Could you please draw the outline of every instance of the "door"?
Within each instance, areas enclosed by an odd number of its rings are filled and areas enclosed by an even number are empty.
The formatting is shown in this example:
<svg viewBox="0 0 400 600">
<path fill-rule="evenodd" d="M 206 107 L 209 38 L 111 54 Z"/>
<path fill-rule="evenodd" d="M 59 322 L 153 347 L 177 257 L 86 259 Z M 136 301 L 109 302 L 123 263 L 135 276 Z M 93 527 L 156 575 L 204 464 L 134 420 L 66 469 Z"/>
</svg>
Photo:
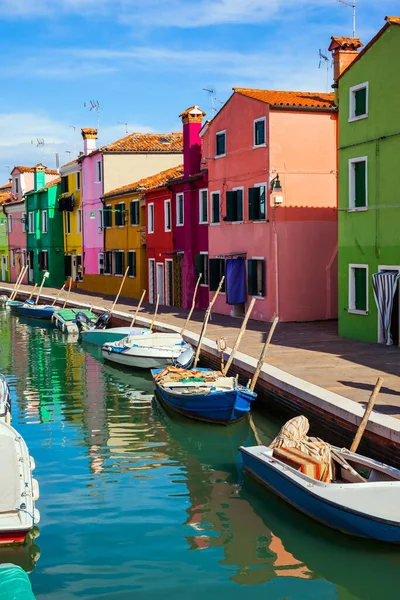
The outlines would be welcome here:
<svg viewBox="0 0 400 600">
<path fill-rule="evenodd" d="M 172 259 L 167 259 L 165 264 L 166 272 L 166 305 L 171 306 L 173 305 L 173 263 Z"/>
<path fill-rule="evenodd" d="M 7 256 L 4 254 L 2 254 L 1 267 L 1 275 L 2 281 L 6 281 L 7 273 Z"/>
<path fill-rule="evenodd" d="M 156 268 L 156 286 L 157 294 L 159 294 L 159 302 L 160 306 L 165 304 L 164 293 L 164 264 L 162 263 L 157 263 Z"/>
<path fill-rule="evenodd" d="M 28 262 L 29 266 L 28 271 L 28 277 L 29 283 L 33 283 L 34 277 L 34 251 L 29 251 L 28 254 Z"/>
<path fill-rule="evenodd" d="M 393 345 L 399 346 L 399 337 L 400 339 L 399 332 L 399 308 L 400 310 L 399 301 L 399 286 L 397 286 L 395 294 L 393 300 L 393 304 L 391 320 L 390 332 L 392 337 Z"/>
<path fill-rule="evenodd" d="M 71 272 L 72 280 L 75 281 L 77 280 L 77 259 L 76 255 L 71 255 Z"/>
<path fill-rule="evenodd" d="M 373 275 L 373 283 L 375 300 L 378 306 L 378 343 L 388 343 L 388 329 L 390 332 L 390 338 L 389 343 L 392 342 L 396 346 L 400 346 L 400 293 L 399 291 L 400 281 L 396 281 L 396 277 L 400 277 L 400 266 L 380 266 L 378 273 Z M 387 282 L 379 281 L 379 275 L 388 274 Z"/>
</svg>

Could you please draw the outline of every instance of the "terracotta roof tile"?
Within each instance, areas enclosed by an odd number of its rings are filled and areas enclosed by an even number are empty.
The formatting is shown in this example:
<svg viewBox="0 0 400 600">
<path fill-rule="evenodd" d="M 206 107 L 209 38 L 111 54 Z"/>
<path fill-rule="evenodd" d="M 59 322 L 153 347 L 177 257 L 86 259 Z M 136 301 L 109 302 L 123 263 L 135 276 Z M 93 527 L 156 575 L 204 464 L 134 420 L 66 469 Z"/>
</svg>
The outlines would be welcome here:
<svg viewBox="0 0 400 600">
<path fill-rule="evenodd" d="M 350 49 L 356 50 L 364 45 L 359 38 L 355 38 L 342 36 L 331 36 L 331 43 L 328 50 L 331 51 L 337 48 Z"/>
<path fill-rule="evenodd" d="M 393 24 L 400 25 L 400 16 L 386 16 L 385 19 L 389 24 Z"/>
<path fill-rule="evenodd" d="M 20 173 L 33 173 L 35 168 L 35 167 L 40 166 L 40 162 L 38 165 L 35 165 L 31 167 L 23 166 L 14 166 L 12 172 L 14 172 L 14 170 L 18 169 Z M 54 175 L 58 175 L 58 171 L 57 170 L 49 169 L 46 166 L 44 173 Z"/>
<path fill-rule="evenodd" d="M 140 180 L 115 189 L 108 192 L 101 197 L 105 198 L 136 191 L 147 191 L 165 186 L 170 180 L 177 178 L 183 175 L 183 165 L 178 165 L 178 166 L 168 169 L 151 176 L 144 178 Z"/>
<path fill-rule="evenodd" d="M 260 101 L 268 104 L 274 107 L 299 107 L 316 108 L 321 109 L 326 108 L 330 109 L 334 108 L 334 93 L 307 92 L 285 91 L 252 89 L 248 88 L 233 88 L 234 92 Z"/>
<path fill-rule="evenodd" d="M 11 183 L 7 183 L 2 186 L 0 186 L 0 192 L 6 190 L 11 190 L 12 186 L 12 184 Z"/>
<path fill-rule="evenodd" d="M 1 191 L 1 187 L 0 189 L 0 205 L 5 203 L 6 202 L 10 199 L 10 195 L 11 195 L 9 191 Z"/>
<path fill-rule="evenodd" d="M 73 165 L 74 163 L 78 164 L 78 163 L 77 159 L 73 159 L 75 160 L 72 160 L 62 165 L 61 165 L 60 169 L 64 168 L 65 167 Z"/>
<path fill-rule="evenodd" d="M 157 134 L 149 133 L 132 133 L 125 137 L 110 144 L 104 146 L 96 151 L 113 152 L 154 152 L 181 153 L 183 150 L 183 133 L 177 133 Z"/>
</svg>

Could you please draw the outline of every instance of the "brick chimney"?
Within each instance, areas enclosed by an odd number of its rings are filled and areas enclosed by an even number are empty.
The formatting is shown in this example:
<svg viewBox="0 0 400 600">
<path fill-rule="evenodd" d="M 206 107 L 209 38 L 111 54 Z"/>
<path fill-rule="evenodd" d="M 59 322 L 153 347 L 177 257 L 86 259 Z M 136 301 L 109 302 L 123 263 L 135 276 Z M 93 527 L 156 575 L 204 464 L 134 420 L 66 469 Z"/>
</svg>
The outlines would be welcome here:
<svg viewBox="0 0 400 600">
<path fill-rule="evenodd" d="M 200 171 L 202 141 L 199 135 L 202 125 L 202 121 L 205 114 L 197 105 L 189 108 L 178 116 L 182 119 L 183 127 L 183 151 L 184 173 L 184 178 L 195 174 Z"/>
<path fill-rule="evenodd" d="M 359 53 L 358 51 L 363 45 L 359 38 L 343 37 L 331 36 L 331 43 L 328 50 L 332 52 L 333 57 L 334 77 L 334 83 L 336 84 L 339 77 L 346 68 L 352 63 Z"/>
<path fill-rule="evenodd" d="M 83 139 L 84 145 L 84 150 L 83 155 L 87 155 L 96 149 L 96 143 L 98 132 L 98 130 L 94 128 L 81 128 L 81 134 Z"/>
<path fill-rule="evenodd" d="M 34 173 L 34 191 L 37 191 L 45 186 L 45 175 L 46 167 L 41 163 L 39 163 L 33 167 Z"/>
</svg>

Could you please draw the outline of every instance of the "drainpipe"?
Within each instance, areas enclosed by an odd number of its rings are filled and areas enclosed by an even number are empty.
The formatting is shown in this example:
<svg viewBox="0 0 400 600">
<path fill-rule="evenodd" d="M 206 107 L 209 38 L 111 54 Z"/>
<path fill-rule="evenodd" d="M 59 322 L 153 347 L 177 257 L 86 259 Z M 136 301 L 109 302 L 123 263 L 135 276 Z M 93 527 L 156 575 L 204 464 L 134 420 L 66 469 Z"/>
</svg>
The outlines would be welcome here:
<svg viewBox="0 0 400 600">
<path fill-rule="evenodd" d="M 278 235 L 276 227 L 276 207 L 274 204 L 273 209 L 273 226 L 274 240 L 275 262 L 275 287 L 276 285 L 275 302 L 276 308 L 275 313 L 276 317 L 280 315 L 279 308 L 279 269 L 278 246 Z"/>
</svg>

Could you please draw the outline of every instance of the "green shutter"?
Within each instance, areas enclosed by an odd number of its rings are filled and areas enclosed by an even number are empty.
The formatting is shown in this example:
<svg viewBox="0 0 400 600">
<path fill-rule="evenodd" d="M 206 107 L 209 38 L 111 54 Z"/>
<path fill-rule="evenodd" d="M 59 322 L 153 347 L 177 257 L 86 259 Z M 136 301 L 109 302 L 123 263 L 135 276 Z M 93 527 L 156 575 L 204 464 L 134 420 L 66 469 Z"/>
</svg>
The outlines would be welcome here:
<svg viewBox="0 0 400 600">
<path fill-rule="evenodd" d="M 213 193 L 212 196 L 212 222 L 215 223 L 219 223 L 220 221 L 220 197 L 219 193 Z"/>
<path fill-rule="evenodd" d="M 230 192 L 226 192 L 226 215 L 225 220 L 228 221 L 234 221 L 236 220 L 237 208 L 237 193 L 236 191 L 232 191 Z"/>
<path fill-rule="evenodd" d="M 134 205 L 135 209 L 135 224 L 138 225 L 140 224 L 139 209 L 139 201 L 135 201 Z"/>
<path fill-rule="evenodd" d="M 367 110 L 367 105 L 366 107 L 367 99 L 367 88 L 363 88 L 355 92 L 355 116 L 361 116 L 366 114 Z"/>
<path fill-rule="evenodd" d="M 120 225 L 125 225 L 125 203 L 120 203 Z"/>
<path fill-rule="evenodd" d="M 209 286 L 209 290 L 212 291 L 216 291 L 218 287 L 220 279 L 220 260 L 215 258 L 209 260 L 210 277 Z"/>
<path fill-rule="evenodd" d="M 130 202 L 130 224 L 133 225 L 134 223 L 134 218 L 135 214 L 134 207 L 134 201 Z"/>
<path fill-rule="evenodd" d="M 366 269 L 362 268 L 354 268 L 355 297 L 355 310 L 366 311 L 367 309 L 367 273 Z"/>
<path fill-rule="evenodd" d="M 236 214 L 235 221 L 242 221 L 244 220 L 243 209 L 243 190 L 237 190 L 236 194 L 237 194 Z"/>
<path fill-rule="evenodd" d="M 355 207 L 366 207 L 366 161 L 361 161 L 354 163 L 355 183 Z"/>
<path fill-rule="evenodd" d="M 249 196 L 249 220 L 256 220 L 260 218 L 259 202 L 260 194 L 260 188 L 249 188 L 248 192 Z"/>
<path fill-rule="evenodd" d="M 248 294 L 251 296 L 256 296 L 257 294 L 257 261 L 255 260 L 248 260 Z"/>
</svg>

